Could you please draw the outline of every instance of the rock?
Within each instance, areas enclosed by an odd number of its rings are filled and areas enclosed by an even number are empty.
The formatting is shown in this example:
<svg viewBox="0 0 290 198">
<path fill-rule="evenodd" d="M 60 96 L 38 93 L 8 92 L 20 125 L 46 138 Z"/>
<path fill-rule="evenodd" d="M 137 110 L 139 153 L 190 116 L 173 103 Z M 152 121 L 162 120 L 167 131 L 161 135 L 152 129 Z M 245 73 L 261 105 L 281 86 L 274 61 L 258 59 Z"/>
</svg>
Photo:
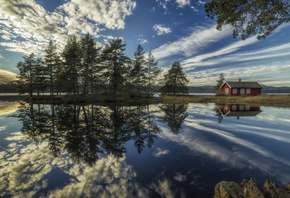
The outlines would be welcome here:
<svg viewBox="0 0 290 198">
<path fill-rule="evenodd" d="M 248 179 L 244 179 L 241 183 L 241 185 L 243 189 L 242 197 L 253 198 L 264 198 L 265 196 L 265 190 L 252 178 Z"/>
<path fill-rule="evenodd" d="M 215 194 L 214 198 L 237 198 L 240 196 L 238 196 L 242 189 L 237 183 L 233 182 L 221 181 L 223 182 L 218 183 L 215 187 Z"/>
<path fill-rule="evenodd" d="M 288 191 L 286 188 L 284 189 L 280 187 L 272 181 L 270 179 L 266 179 L 266 181 L 264 185 L 264 189 L 266 190 L 267 194 L 268 197 L 273 198 L 290 198 L 290 194 L 286 191 Z"/>
<path fill-rule="evenodd" d="M 284 188 L 280 187 L 272 181 L 269 179 L 267 179 L 264 185 L 264 187 L 261 186 L 252 178 L 248 179 L 244 179 L 239 186 L 236 182 L 231 182 L 223 181 L 218 183 L 215 187 L 215 193 L 214 198 L 290 198 L 290 183 Z"/>
</svg>

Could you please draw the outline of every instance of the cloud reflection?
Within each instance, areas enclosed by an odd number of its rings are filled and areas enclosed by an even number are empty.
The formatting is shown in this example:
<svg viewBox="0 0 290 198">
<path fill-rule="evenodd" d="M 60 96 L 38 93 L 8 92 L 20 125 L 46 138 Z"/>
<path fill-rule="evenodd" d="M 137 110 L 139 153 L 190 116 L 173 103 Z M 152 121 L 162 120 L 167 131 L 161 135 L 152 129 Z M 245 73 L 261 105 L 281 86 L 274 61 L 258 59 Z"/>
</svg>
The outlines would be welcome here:
<svg viewBox="0 0 290 198">
<path fill-rule="evenodd" d="M 270 147 L 263 141 L 271 141 L 273 145 L 279 145 L 284 142 L 289 144 L 290 138 L 289 130 L 279 129 L 277 133 L 275 128 L 268 129 L 269 126 L 260 126 L 257 128 L 257 124 L 250 119 L 244 122 L 247 124 L 241 127 L 241 120 L 229 119 L 229 121 L 218 126 L 216 121 L 212 115 L 214 111 L 213 112 L 214 105 L 204 106 L 202 107 L 203 113 L 199 113 L 201 109 L 200 105 L 190 104 L 189 107 L 188 116 L 183 126 L 183 131 L 178 136 L 174 136 L 167 128 L 162 128 L 163 132 L 160 136 L 165 139 L 168 139 L 181 145 L 188 147 L 191 151 L 193 155 L 206 155 L 211 158 L 224 163 L 232 167 L 240 169 L 247 168 L 256 168 L 268 175 L 274 177 L 281 182 L 285 184 L 289 182 L 290 174 L 285 171 L 290 165 L 290 160 L 279 154 L 281 153 L 275 153 L 271 146 Z"/>
<path fill-rule="evenodd" d="M 25 146 L 17 142 L 9 143 L 8 149 L 4 151 L 0 152 L 0 163 L 2 167 L 0 170 L 0 196 L 31 197 L 39 196 L 48 197 L 135 197 L 148 197 L 148 190 L 134 181 L 136 177 L 136 173 L 131 165 L 128 165 L 125 161 L 125 157 L 121 158 L 116 158 L 111 155 L 99 159 L 93 167 L 86 164 L 74 164 L 68 156 L 64 154 L 55 158 L 50 150 L 47 142 L 37 143 L 39 144 L 31 143 Z M 48 175 L 52 173 L 56 168 L 61 169 L 70 179 L 64 187 L 55 189 L 51 189 L 49 185 Z M 18 140 L 22 139 L 24 142 L 24 138 L 20 132 L 11 134 L 14 135 L 5 140 Z M 48 188 L 48 192 L 39 195 L 40 191 L 44 191 Z"/>
</svg>

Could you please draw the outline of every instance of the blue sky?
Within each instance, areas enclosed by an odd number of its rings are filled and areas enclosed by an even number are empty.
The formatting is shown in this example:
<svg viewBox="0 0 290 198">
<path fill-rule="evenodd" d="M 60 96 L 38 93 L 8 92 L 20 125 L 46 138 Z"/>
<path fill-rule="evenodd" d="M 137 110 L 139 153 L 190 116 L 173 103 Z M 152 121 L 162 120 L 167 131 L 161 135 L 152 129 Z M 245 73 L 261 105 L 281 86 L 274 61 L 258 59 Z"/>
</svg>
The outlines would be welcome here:
<svg viewBox="0 0 290 198">
<path fill-rule="evenodd" d="M 192 86 L 214 85 L 220 73 L 224 73 L 227 81 L 240 79 L 247 81 L 257 81 L 264 85 L 273 86 L 290 86 L 290 37 L 288 33 L 290 29 L 289 24 L 285 24 L 280 27 L 269 38 L 259 41 L 254 35 L 243 42 L 240 38 L 232 39 L 232 28 L 225 26 L 222 31 L 216 30 L 215 21 L 206 17 L 203 0 L 1 0 L 0 10 L 0 82 L 13 79 L 18 72 L 16 66 L 18 62 L 22 60 L 22 56 L 33 52 L 40 55 L 50 39 L 56 42 L 59 48 L 63 47 L 69 36 L 76 35 L 82 36 L 88 32 L 93 35 L 96 41 L 102 45 L 114 38 L 123 38 L 126 45 L 126 55 L 132 58 L 138 44 L 141 44 L 146 52 L 152 51 L 159 63 L 159 67 L 163 68 L 165 73 L 174 61 L 180 61 Z"/>
</svg>

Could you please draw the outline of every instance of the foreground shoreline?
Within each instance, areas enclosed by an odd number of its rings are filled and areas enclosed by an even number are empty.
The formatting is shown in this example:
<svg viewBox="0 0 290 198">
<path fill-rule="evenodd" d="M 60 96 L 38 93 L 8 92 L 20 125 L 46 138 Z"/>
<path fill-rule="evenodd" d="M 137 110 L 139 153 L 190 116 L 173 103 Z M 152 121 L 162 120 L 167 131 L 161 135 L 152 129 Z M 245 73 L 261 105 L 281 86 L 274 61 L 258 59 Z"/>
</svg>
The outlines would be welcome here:
<svg viewBox="0 0 290 198">
<path fill-rule="evenodd" d="M 20 101 L 40 103 L 108 103 L 112 102 L 125 103 L 142 103 L 146 104 L 151 103 L 206 103 L 229 104 L 248 104 L 264 106 L 290 107 L 290 95 L 270 95 L 248 96 L 205 96 L 183 95 L 161 95 L 160 97 L 156 97 L 150 96 L 149 98 L 144 96 L 138 97 L 134 95 L 123 94 L 119 94 L 115 96 L 100 94 L 95 95 L 86 95 L 85 99 L 80 99 L 80 97 L 69 95 L 57 95 L 51 96 L 47 95 L 37 96 L 33 96 L 31 97 L 26 95 L 10 96 L 0 96 L 0 100 L 5 101 Z"/>
</svg>

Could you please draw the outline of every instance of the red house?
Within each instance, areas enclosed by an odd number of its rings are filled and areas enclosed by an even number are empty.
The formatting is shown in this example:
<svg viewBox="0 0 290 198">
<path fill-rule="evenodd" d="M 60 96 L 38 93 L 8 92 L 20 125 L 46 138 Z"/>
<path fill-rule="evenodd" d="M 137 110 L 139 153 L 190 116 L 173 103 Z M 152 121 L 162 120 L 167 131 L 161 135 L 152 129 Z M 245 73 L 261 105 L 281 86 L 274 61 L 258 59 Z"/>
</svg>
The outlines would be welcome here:
<svg viewBox="0 0 290 198">
<path fill-rule="evenodd" d="M 242 82 L 240 78 L 239 81 L 233 82 L 225 82 L 220 88 L 225 95 L 261 95 L 261 90 L 263 87 L 257 82 Z"/>
<path fill-rule="evenodd" d="M 257 116 L 258 114 L 262 112 L 259 106 L 253 106 L 238 104 L 227 104 L 229 105 L 225 105 L 220 108 L 221 113 L 225 116 L 237 117 L 238 120 L 241 116 Z"/>
</svg>

